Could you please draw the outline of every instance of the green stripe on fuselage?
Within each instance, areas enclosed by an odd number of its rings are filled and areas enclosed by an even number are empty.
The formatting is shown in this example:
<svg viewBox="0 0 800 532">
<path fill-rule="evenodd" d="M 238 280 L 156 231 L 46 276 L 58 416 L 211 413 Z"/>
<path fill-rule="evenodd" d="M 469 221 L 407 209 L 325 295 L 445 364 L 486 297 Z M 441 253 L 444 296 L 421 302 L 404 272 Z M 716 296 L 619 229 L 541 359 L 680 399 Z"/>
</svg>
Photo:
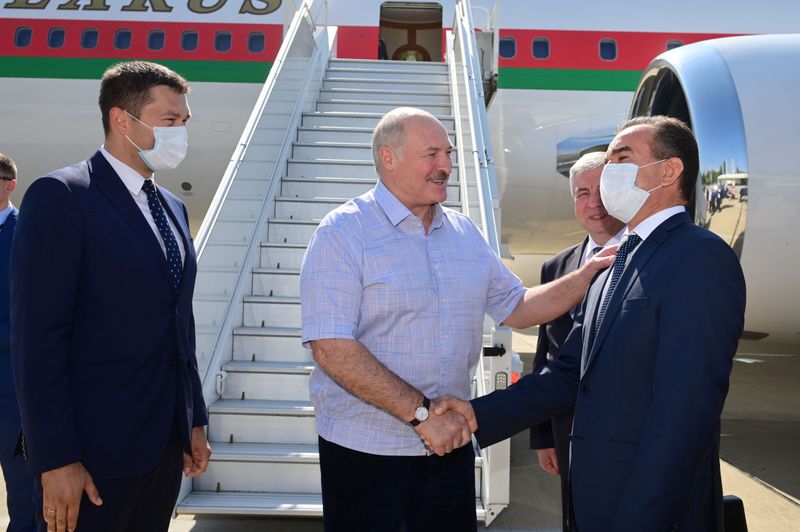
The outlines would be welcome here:
<svg viewBox="0 0 800 532">
<path fill-rule="evenodd" d="M 67 79 L 100 79 L 107 68 L 114 64 L 128 59 L 26 57 L 0 57 L 0 78 L 44 78 Z M 174 60 L 155 61 L 174 70 L 191 82 L 264 83 L 273 62 L 200 61 Z"/>
<path fill-rule="evenodd" d="M 557 69 L 531 68 L 506 68 L 499 68 L 498 85 L 499 89 L 556 90 L 616 91 L 626 91 L 631 92 L 635 90 L 641 76 L 641 71 L 599 70 Z"/>
</svg>

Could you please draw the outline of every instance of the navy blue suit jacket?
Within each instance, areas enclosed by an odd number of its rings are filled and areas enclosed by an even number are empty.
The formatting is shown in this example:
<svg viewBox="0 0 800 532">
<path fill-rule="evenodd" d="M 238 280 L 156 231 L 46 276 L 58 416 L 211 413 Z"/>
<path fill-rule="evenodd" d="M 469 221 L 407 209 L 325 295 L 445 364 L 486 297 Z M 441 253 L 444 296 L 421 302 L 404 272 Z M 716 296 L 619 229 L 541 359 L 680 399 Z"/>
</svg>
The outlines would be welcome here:
<svg viewBox="0 0 800 532">
<path fill-rule="evenodd" d="M 0 232 L 0 398 L 3 407 L 0 413 L 0 455 L 10 459 L 13 455 L 18 441 L 20 429 L 20 419 L 15 397 L 16 393 L 12 373 L 10 354 L 9 295 L 9 256 L 18 212 L 16 208 L 9 213 Z"/>
<path fill-rule="evenodd" d="M 192 427 L 208 423 L 197 369 L 192 301 L 196 261 L 185 208 L 180 200 L 162 188 L 157 188 L 166 210 L 180 232 L 186 253 L 180 293 L 176 296 L 169 283 L 166 258 L 155 235 L 124 184 L 99 151 L 92 158 L 35 181 L 27 191 L 20 212 L 11 257 L 11 297 L 12 357 L 30 468 L 36 474 L 80 460 L 94 477 L 120 478 L 144 474 L 157 465 L 176 421 L 184 446 L 188 451 Z"/>
<path fill-rule="evenodd" d="M 723 526 L 719 461 L 719 419 L 728 389 L 732 360 L 744 325 L 745 285 L 739 261 L 729 246 L 712 233 L 692 224 L 688 214 L 682 213 L 667 219 L 641 244 L 622 275 L 596 339 L 592 327 L 608 272 L 601 274 L 589 290 L 574 327 L 556 359 L 541 374 L 525 376 L 514 387 L 473 400 L 479 426 L 476 436 L 482 447 L 501 440 L 576 401 L 571 450 L 571 503 L 579 532 L 637 531 L 721 531 Z"/>
<path fill-rule="evenodd" d="M 536 350 L 533 362 L 532 373 L 537 373 L 550 362 L 558 357 L 562 346 L 574 324 L 574 317 L 569 311 L 550 322 L 540 325 Z M 532 449 L 543 449 L 556 447 L 559 460 L 559 471 L 568 471 L 568 464 L 563 468 L 561 463 L 562 457 L 568 457 L 569 440 L 560 436 L 568 435 L 572 418 L 572 409 L 568 409 L 556 415 L 551 419 L 531 427 L 530 441 Z M 561 251 L 543 263 L 540 276 L 540 283 L 545 284 L 577 270 L 584 250 L 588 242 L 588 235 L 582 242 Z"/>
</svg>

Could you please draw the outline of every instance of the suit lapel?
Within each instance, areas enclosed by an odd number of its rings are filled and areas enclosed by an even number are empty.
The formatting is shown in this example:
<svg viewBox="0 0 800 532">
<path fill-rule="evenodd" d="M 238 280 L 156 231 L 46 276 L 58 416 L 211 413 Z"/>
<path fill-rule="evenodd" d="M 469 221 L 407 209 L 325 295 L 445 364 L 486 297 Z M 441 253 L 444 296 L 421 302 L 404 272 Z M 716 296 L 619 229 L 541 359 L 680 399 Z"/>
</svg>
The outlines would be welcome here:
<svg viewBox="0 0 800 532">
<path fill-rule="evenodd" d="M 684 212 L 672 216 L 659 225 L 637 249 L 624 270 L 609 303 L 599 330 L 593 340 L 594 320 L 602 298 L 603 288 L 610 272 L 610 268 L 599 277 L 596 285 L 598 289 L 593 291 L 591 321 L 584 321 L 591 326 L 586 335 L 589 339 L 589 348 L 585 363 L 583 367 L 582 376 L 588 371 L 609 331 L 616 319 L 625 296 L 628 292 L 656 250 L 666 239 L 673 228 L 683 223 L 691 223 L 689 215 Z"/>
<path fill-rule="evenodd" d="M 142 241 L 167 279 L 169 279 L 169 273 L 165 256 L 156 236 L 125 185 L 102 154 L 98 151 L 89 161 L 89 170 L 92 177 L 92 181 L 107 198 Z"/>
</svg>

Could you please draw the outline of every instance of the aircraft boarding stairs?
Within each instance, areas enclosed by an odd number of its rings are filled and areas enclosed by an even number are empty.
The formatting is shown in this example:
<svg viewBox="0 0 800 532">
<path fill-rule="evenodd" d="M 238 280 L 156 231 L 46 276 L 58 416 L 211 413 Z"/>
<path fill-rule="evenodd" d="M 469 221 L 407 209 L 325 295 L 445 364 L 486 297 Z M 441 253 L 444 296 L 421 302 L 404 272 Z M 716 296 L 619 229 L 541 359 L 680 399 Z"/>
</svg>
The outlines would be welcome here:
<svg viewBox="0 0 800 532">
<path fill-rule="evenodd" d="M 308 380 L 314 365 L 310 352 L 300 344 L 301 315 L 299 293 L 300 266 L 310 237 L 327 212 L 372 188 L 376 181 L 370 145 L 372 131 L 382 114 L 395 107 L 409 105 L 428 110 L 442 121 L 455 145 L 458 140 L 448 64 L 329 59 L 317 49 L 318 66 L 309 68 L 290 60 L 273 67 L 271 92 L 266 87 L 243 139 L 198 236 L 199 271 L 194 303 L 198 342 L 197 351 L 209 415 L 208 437 L 214 450 L 208 472 L 193 481 L 184 482 L 177 513 L 214 514 L 320 516 L 322 511 L 314 413 L 308 394 Z M 478 518 L 490 521 L 502 508 L 503 489 L 496 489 L 501 498 L 487 517 L 486 482 L 482 477 L 485 458 L 478 454 L 475 465 Z M 459 162 L 456 158 L 448 187 L 448 207 L 461 210 L 462 184 L 459 180 Z M 316 36 L 318 49 L 325 49 L 324 36 Z M 290 130 L 289 141 L 280 140 Z"/>
</svg>

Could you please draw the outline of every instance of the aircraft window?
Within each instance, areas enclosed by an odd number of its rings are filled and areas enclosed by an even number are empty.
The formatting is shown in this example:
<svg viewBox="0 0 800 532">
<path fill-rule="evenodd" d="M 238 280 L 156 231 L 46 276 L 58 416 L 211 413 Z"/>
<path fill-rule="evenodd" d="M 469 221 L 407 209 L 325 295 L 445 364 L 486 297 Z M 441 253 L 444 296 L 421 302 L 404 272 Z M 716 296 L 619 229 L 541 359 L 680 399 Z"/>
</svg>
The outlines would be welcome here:
<svg viewBox="0 0 800 532">
<path fill-rule="evenodd" d="M 65 41 L 65 32 L 64 28 L 56 27 L 50 29 L 48 33 L 48 47 L 53 48 L 59 48 L 63 46 Z"/>
<path fill-rule="evenodd" d="M 612 61 L 616 60 L 618 54 L 616 41 L 612 39 L 602 39 L 599 44 L 599 49 L 600 59 L 607 61 Z"/>
<path fill-rule="evenodd" d="M 550 46 L 549 39 L 545 38 L 534 38 L 532 45 L 532 54 L 534 58 L 539 59 L 547 59 L 550 54 Z"/>
<path fill-rule="evenodd" d="M 182 50 L 187 51 L 193 51 L 197 49 L 198 45 L 198 33 L 195 31 L 186 31 L 182 33 L 181 40 L 181 46 Z"/>
<path fill-rule="evenodd" d="M 149 32 L 148 37 L 148 48 L 155 51 L 162 50 L 165 44 L 165 34 L 163 30 L 154 30 Z"/>
<path fill-rule="evenodd" d="M 230 51 L 232 43 L 232 37 L 230 32 L 222 31 L 216 33 L 215 38 L 215 47 L 216 51 L 221 52 L 226 52 Z"/>
<path fill-rule="evenodd" d="M 678 40 L 668 40 L 666 44 L 666 50 L 671 50 L 678 47 L 682 46 L 684 44 L 682 41 Z"/>
<path fill-rule="evenodd" d="M 114 41 L 114 47 L 119 50 L 124 50 L 128 49 L 131 45 L 132 38 L 132 34 L 130 30 L 125 29 L 121 29 L 116 31 Z"/>
<path fill-rule="evenodd" d="M 505 58 L 513 58 L 516 54 L 516 40 L 512 37 L 501 37 L 499 44 L 499 53 L 500 57 Z"/>
<path fill-rule="evenodd" d="M 90 28 L 83 30 L 81 38 L 81 47 L 85 49 L 93 49 L 97 47 L 99 34 L 97 29 L 93 28 Z"/>
<path fill-rule="evenodd" d="M 259 32 L 250 33 L 248 40 L 248 50 L 253 53 L 259 53 L 264 51 L 265 47 L 265 35 Z"/>
<path fill-rule="evenodd" d="M 31 44 L 32 36 L 32 29 L 29 27 L 17 27 L 14 40 L 15 46 L 25 48 L 23 47 L 27 47 Z"/>
</svg>

